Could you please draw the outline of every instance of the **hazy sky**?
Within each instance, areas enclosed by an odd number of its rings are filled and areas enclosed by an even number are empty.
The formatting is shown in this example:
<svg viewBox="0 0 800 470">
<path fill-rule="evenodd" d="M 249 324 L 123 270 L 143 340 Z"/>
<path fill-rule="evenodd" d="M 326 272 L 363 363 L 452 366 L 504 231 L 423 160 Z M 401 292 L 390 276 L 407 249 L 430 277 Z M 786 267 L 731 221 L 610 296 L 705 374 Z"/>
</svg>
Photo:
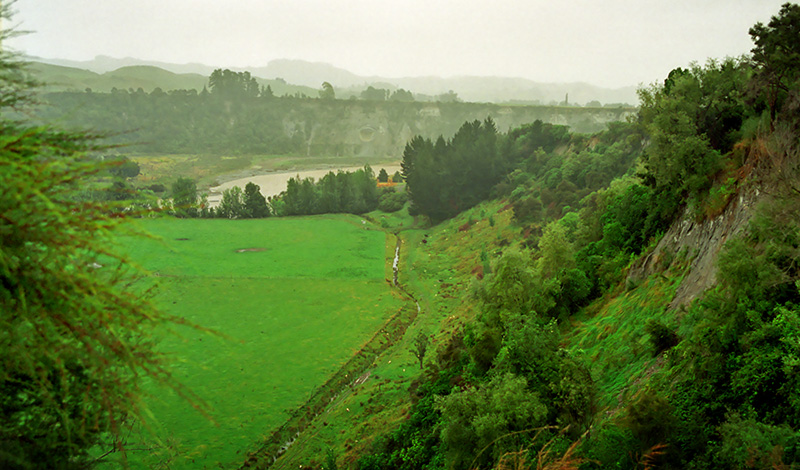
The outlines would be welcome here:
<svg viewBox="0 0 800 470">
<path fill-rule="evenodd" d="M 713 57 L 737 56 L 749 52 L 752 46 L 747 30 L 758 21 L 767 22 L 786 0 L 272 0 L 16 0 L 14 24 L 33 33 L 10 42 L 15 49 L 38 57 L 84 60 L 103 55 L 180 63 L 197 62 L 220 67 L 264 66 L 272 59 L 286 58 L 326 62 L 358 74 L 390 77 L 436 75 L 516 76 L 539 81 L 582 81 L 607 87 L 646 84 L 663 79 L 672 68 Z"/>
</svg>

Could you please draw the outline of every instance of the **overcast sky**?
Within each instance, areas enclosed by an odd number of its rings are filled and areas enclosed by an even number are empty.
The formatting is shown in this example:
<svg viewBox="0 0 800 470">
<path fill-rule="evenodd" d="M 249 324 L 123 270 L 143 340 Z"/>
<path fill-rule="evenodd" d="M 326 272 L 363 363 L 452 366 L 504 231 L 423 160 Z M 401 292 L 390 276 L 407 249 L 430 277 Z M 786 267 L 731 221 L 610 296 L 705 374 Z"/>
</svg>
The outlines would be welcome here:
<svg viewBox="0 0 800 470">
<path fill-rule="evenodd" d="M 711 57 L 738 56 L 749 52 L 752 46 L 747 30 L 758 21 L 768 22 L 786 0 L 255 0 L 16 0 L 14 24 L 33 33 L 13 40 L 10 45 L 19 51 L 39 57 L 86 60 L 102 55 L 180 63 L 197 62 L 218 67 L 264 66 L 272 59 L 287 58 L 329 63 L 358 74 L 391 77 L 435 75 L 446 77 L 464 75 L 521 77 L 544 82 L 582 81 L 608 87 L 646 84 L 662 80 L 671 69 Z"/>
</svg>

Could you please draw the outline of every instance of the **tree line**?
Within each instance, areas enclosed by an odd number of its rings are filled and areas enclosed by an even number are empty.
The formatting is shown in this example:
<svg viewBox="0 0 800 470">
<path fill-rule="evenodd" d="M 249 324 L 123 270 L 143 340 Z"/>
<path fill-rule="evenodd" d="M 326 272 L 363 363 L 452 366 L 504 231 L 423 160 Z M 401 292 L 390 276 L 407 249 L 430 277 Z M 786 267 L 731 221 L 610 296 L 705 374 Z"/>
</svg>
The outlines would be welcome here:
<svg viewBox="0 0 800 470">
<path fill-rule="evenodd" d="M 399 210 L 405 201 L 404 195 L 395 193 L 393 188 L 385 188 L 379 191 L 377 185 L 378 179 L 369 165 L 365 167 L 354 172 L 332 171 L 316 181 L 312 178 L 293 177 L 288 180 L 286 190 L 268 200 L 261 193 L 258 184 L 248 182 L 244 189 L 236 186 L 223 191 L 221 201 L 217 207 L 211 207 L 208 203 L 206 195 L 199 195 L 195 182 L 188 178 L 179 177 L 172 185 L 169 198 L 162 202 L 162 209 L 178 217 L 224 218 L 231 219 L 262 218 L 272 216 L 311 215 L 329 213 L 344 213 L 361 214 L 375 210 L 380 206 L 389 212 Z"/>
</svg>

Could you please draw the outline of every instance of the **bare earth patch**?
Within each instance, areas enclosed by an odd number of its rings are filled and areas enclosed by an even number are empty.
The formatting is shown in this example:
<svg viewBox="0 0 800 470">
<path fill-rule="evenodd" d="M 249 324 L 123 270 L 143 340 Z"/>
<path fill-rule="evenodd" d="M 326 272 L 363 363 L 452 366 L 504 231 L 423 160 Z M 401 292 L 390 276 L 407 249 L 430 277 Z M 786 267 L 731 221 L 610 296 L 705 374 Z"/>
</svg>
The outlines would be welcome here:
<svg viewBox="0 0 800 470">
<path fill-rule="evenodd" d="M 250 252 L 259 252 L 264 251 L 267 249 L 258 247 L 254 247 L 252 248 L 248 248 L 240 249 L 236 250 L 237 253 Z"/>
</svg>

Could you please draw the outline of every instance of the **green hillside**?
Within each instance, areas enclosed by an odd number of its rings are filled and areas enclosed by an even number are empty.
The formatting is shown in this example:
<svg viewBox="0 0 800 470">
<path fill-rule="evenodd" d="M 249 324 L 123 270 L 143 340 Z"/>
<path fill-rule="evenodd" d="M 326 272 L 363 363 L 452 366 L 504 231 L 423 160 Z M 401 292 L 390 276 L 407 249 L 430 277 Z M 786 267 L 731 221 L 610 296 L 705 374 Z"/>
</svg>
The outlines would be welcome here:
<svg viewBox="0 0 800 470">
<path fill-rule="evenodd" d="M 46 85 L 44 89 L 51 91 L 82 90 L 96 83 L 100 76 L 99 74 L 86 70 L 75 68 L 34 62 L 29 65 L 29 69 L 34 76 L 41 82 Z"/>
<path fill-rule="evenodd" d="M 113 89 L 124 90 L 136 90 L 141 88 L 146 92 L 152 92 L 156 87 L 163 90 L 186 89 L 193 89 L 199 91 L 207 84 L 207 77 L 197 74 L 177 74 L 152 66 L 131 66 L 122 68 L 102 74 L 80 69 L 35 62 L 30 65 L 30 69 L 36 79 L 43 83 L 45 91 L 83 91 L 88 88 L 95 92 L 110 93 Z"/>
<path fill-rule="evenodd" d="M 638 120 L 587 138 L 543 126 L 524 126 L 506 134 L 491 162 L 516 161 L 516 167 L 485 200 L 452 216 L 447 212 L 463 202 L 457 191 L 480 183 L 486 172 L 470 173 L 474 149 L 485 143 L 479 123 L 465 126 L 452 140 L 431 142 L 416 137 L 405 150 L 403 164 L 413 212 L 439 224 L 411 229 L 395 225 L 402 238 L 400 281 L 419 303 L 422 313 L 401 347 L 390 351 L 372 370 L 383 381 L 366 382 L 331 406 L 324 420 L 315 421 L 271 468 L 431 469 L 518 468 L 588 469 L 793 468 L 800 464 L 800 430 L 798 364 L 800 353 L 800 224 L 798 117 L 792 105 L 800 93 L 800 71 L 771 43 L 787 24 L 799 24 L 800 7 L 787 4 L 768 26 L 754 26 L 755 62 L 730 59 L 672 71 L 664 83 L 644 90 Z M 412 380 L 395 372 L 420 366 L 414 351 L 418 332 L 430 339 L 424 367 Z M 769 83 L 787 91 L 773 95 L 756 83 Z M 458 146 L 471 135 L 473 145 Z"/>
<path fill-rule="evenodd" d="M 207 85 L 207 77 L 197 74 L 177 74 L 152 66 L 127 66 L 101 75 L 102 83 L 98 82 L 96 91 L 104 91 L 114 89 L 135 89 L 142 88 L 145 92 L 150 92 L 157 88 L 164 90 L 189 89 L 200 90 Z"/>
</svg>

